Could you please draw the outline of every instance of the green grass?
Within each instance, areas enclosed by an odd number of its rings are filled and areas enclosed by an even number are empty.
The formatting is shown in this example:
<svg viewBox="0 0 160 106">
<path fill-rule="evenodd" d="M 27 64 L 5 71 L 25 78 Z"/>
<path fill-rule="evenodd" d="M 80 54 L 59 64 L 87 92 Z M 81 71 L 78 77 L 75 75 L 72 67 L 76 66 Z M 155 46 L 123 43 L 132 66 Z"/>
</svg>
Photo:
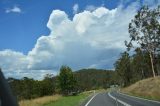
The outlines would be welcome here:
<svg viewBox="0 0 160 106">
<path fill-rule="evenodd" d="M 89 95 L 91 93 L 82 93 L 76 96 L 66 96 L 65 98 L 65 96 L 56 101 L 45 104 L 44 106 L 77 106 L 81 104 Z"/>
</svg>

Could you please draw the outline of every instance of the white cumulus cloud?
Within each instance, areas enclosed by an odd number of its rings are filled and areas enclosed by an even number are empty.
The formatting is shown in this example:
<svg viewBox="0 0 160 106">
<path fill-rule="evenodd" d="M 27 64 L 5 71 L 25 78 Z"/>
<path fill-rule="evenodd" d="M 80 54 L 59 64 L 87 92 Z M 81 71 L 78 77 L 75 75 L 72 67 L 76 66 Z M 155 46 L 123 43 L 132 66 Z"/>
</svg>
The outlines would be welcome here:
<svg viewBox="0 0 160 106">
<path fill-rule="evenodd" d="M 129 39 L 128 28 L 129 23 L 136 13 L 136 12 L 140 5 L 138 2 L 134 2 L 128 6 L 124 8 L 122 4 L 116 8 L 111 10 L 104 7 L 99 7 L 92 11 L 86 10 L 82 12 L 78 13 L 76 12 L 72 19 L 68 18 L 68 15 L 64 11 L 58 10 L 53 10 L 50 16 L 48 21 L 47 26 L 50 30 L 50 33 L 51 34 L 39 37 L 33 49 L 29 51 L 27 55 L 25 55 L 22 53 L 10 50 L 0 51 L 0 65 L 7 76 L 22 77 L 24 76 L 33 77 L 37 79 L 42 78 L 43 75 L 47 73 L 52 73 L 56 74 L 59 69 L 61 65 L 68 65 L 75 70 L 92 67 L 98 68 L 109 69 L 113 69 L 113 64 L 119 55 L 119 53 L 125 50 L 124 40 Z M 74 10 L 77 10 L 78 5 Z"/>
</svg>

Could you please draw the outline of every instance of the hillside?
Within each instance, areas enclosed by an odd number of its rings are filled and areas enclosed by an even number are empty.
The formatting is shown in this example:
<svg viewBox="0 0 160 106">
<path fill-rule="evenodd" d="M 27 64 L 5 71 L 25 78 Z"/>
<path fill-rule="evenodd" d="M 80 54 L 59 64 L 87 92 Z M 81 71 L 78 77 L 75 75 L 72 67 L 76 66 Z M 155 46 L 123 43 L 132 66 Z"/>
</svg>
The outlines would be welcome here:
<svg viewBox="0 0 160 106">
<path fill-rule="evenodd" d="M 79 89 L 83 90 L 82 91 L 84 90 L 88 90 L 102 88 L 107 88 L 111 85 L 114 84 L 114 77 L 115 71 L 110 70 L 94 69 L 82 69 L 80 70 L 75 72 L 75 75 L 77 79 L 79 85 Z"/>
<path fill-rule="evenodd" d="M 58 74 L 57 76 L 53 76 L 52 74 L 46 74 L 43 80 L 36 80 L 32 78 L 29 78 L 25 77 L 21 79 L 9 78 L 7 79 L 9 83 L 14 94 L 19 99 L 17 100 L 31 99 L 48 95 L 56 94 L 57 93 L 61 93 L 60 90 L 58 78 Z M 77 71 L 73 72 L 75 78 L 77 83 L 75 84 L 74 89 L 81 92 L 89 90 L 103 88 L 107 88 L 114 83 L 114 78 L 115 71 L 98 69 L 84 69 Z"/>
<path fill-rule="evenodd" d="M 156 100 L 160 101 L 160 77 L 156 77 L 154 80 L 154 78 L 150 78 L 139 81 L 134 84 L 133 84 L 130 86 L 123 89 L 122 90 L 123 92 L 133 95 L 142 97 Z"/>
</svg>

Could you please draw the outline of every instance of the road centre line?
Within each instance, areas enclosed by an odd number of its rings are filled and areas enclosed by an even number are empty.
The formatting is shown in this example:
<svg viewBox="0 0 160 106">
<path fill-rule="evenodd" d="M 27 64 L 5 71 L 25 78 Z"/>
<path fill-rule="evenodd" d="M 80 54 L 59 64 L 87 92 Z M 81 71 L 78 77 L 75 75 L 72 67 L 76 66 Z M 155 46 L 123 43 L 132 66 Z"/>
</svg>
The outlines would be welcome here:
<svg viewBox="0 0 160 106">
<path fill-rule="evenodd" d="M 125 106 L 131 106 L 131 105 L 126 103 L 126 102 L 120 100 L 111 95 L 110 92 L 108 93 L 109 97 L 110 97 L 116 101 L 117 101 Z"/>
</svg>

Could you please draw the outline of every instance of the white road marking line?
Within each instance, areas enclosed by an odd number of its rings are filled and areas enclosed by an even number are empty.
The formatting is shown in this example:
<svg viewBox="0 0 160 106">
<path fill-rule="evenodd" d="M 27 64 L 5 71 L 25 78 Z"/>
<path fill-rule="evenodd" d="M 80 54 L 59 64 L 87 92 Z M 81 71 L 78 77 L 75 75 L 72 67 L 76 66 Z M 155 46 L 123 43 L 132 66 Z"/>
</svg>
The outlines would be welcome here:
<svg viewBox="0 0 160 106">
<path fill-rule="evenodd" d="M 96 95 L 99 95 L 97 94 L 95 95 L 89 100 L 85 106 L 89 106 L 88 105 L 93 99 Z"/>
<path fill-rule="evenodd" d="M 116 101 L 117 101 L 125 106 L 131 106 L 131 105 L 124 102 L 114 97 L 110 94 L 110 92 L 107 94 L 113 99 Z"/>
<path fill-rule="evenodd" d="M 120 92 L 118 93 L 120 94 L 134 98 L 135 98 L 148 101 L 158 103 L 160 103 L 159 101 L 156 101 L 143 98 L 138 97 L 125 94 L 124 94 Z"/>
</svg>

